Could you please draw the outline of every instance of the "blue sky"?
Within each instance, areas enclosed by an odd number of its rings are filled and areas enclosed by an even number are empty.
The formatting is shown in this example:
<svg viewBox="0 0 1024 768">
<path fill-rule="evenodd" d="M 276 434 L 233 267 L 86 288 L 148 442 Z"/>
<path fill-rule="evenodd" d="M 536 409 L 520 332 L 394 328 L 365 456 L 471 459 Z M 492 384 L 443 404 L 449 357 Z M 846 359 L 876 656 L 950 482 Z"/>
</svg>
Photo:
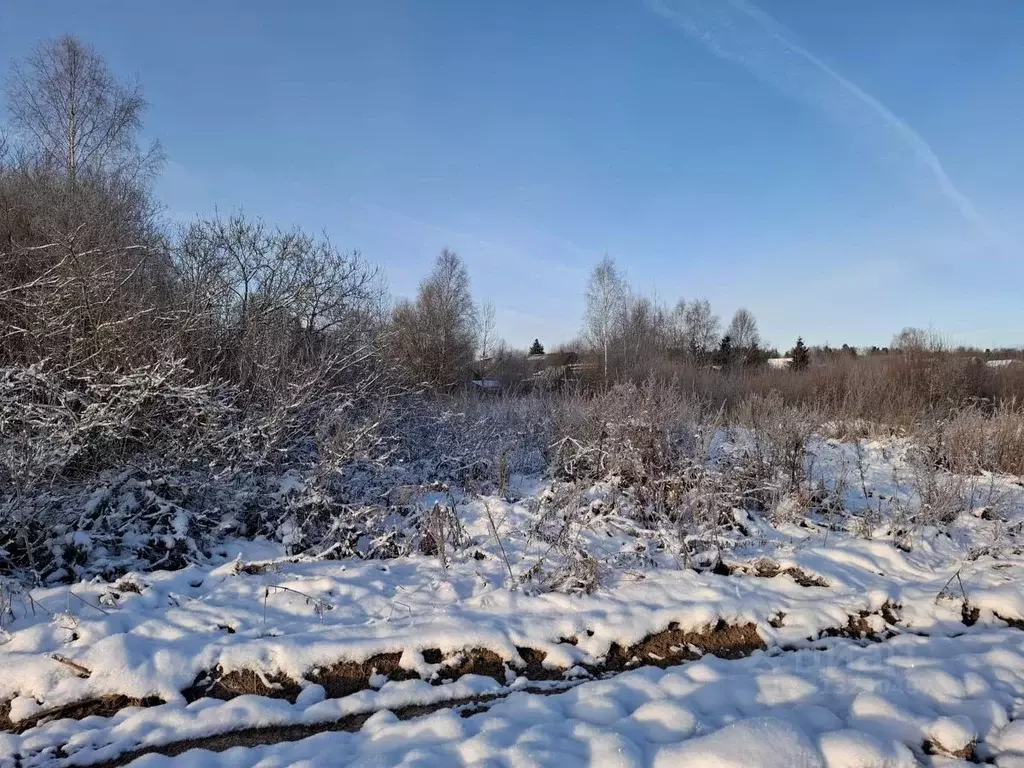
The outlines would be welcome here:
<svg viewBox="0 0 1024 768">
<path fill-rule="evenodd" d="M 903 325 L 932 326 L 959 343 L 1024 345 L 1024 89 L 1024 9 L 1017 0 L 867 0 L 850 4 L 808 0 L 632 0 L 479 2 L 474 0 L 347 2 L 52 2 L 0 5 L 0 58 L 22 56 L 36 40 L 70 32 L 94 45 L 118 73 L 138 76 L 151 103 L 145 132 L 162 141 L 169 159 L 156 188 L 171 220 L 240 208 L 276 223 L 326 231 L 339 247 L 358 250 L 385 267 L 393 293 L 410 295 L 444 245 L 456 250 L 469 265 L 475 295 L 496 305 L 499 333 L 514 345 L 565 341 L 578 333 L 588 270 L 606 252 L 614 257 L 637 289 L 669 302 L 707 296 L 724 320 L 740 305 L 753 310 L 768 341 L 785 348 L 800 334 L 812 343 L 884 344 Z"/>
</svg>

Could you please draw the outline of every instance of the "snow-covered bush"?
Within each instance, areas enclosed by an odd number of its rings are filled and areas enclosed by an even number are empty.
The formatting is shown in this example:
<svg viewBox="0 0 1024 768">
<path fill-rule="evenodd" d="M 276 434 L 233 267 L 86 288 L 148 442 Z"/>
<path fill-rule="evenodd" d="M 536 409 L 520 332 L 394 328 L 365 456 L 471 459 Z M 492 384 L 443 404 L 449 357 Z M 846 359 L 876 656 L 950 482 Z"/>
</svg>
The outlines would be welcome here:
<svg viewBox="0 0 1024 768">
<path fill-rule="evenodd" d="M 335 476 L 352 462 L 377 454 L 381 409 L 368 407 L 365 392 L 332 389 L 327 383 L 307 382 L 265 409 L 243 408 L 239 392 L 230 386 L 196 382 L 181 362 L 169 360 L 125 373 L 102 371 L 75 374 L 43 365 L 0 370 L 0 572 L 16 573 L 31 581 L 53 581 L 93 574 L 110 575 L 134 567 L 179 567 L 210 552 L 221 532 L 284 537 L 285 520 L 319 504 L 349 510 L 346 499 L 335 499 Z M 281 476 L 290 473 L 296 492 L 282 493 Z"/>
<path fill-rule="evenodd" d="M 797 491 L 804 479 L 806 450 L 808 441 L 820 427 L 823 420 L 817 410 L 804 406 L 787 406 L 778 394 L 773 393 L 767 396 L 751 395 L 739 405 L 735 417 L 738 422 L 746 427 L 754 467 L 763 482 L 770 484 L 783 484 L 777 490 L 782 493 Z"/>
<path fill-rule="evenodd" d="M 1016 403 L 1004 403 L 988 413 L 978 405 L 961 409 L 939 424 L 940 429 L 927 436 L 935 447 L 944 466 L 955 472 L 974 472 L 986 470 L 1019 475 L 1024 475 L 1024 414 Z"/>
</svg>

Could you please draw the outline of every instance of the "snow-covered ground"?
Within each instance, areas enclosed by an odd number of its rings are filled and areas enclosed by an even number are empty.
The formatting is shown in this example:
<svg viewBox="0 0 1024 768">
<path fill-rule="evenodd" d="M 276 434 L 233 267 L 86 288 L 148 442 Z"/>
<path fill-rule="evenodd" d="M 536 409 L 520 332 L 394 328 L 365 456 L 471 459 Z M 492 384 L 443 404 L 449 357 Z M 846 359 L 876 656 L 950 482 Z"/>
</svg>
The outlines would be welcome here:
<svg viewBox="0 0 1024 768">
<path fill-rule="evenodd" d="M 695 561 L 666 544 L 665 534 L 614 514 L 616 489 L 599 483 L 585 491 L 580 521 L 545 537 L 558 494 L 542 478 L 515 477 L 504 497 L 425 492 L 424 508 L 453 501 L 462 532 L 459 548 L 386 560 L 295 560 L 269 542 L 229 541 L 213 563 L 177 571 L 130 574 L 114 584 L 91 582 L 13 594 L 0 656 L 0 702 L 8 702 L 8 732 L 0 733 L 0 765 L 98 764 L 143 749 L 137 765 L 513 765 L 874 766 L 953 765 L 968 758 L 1024 767 L 1024 486 L 1011 477 L 947 478 L 965 503 L 940 523 L 900 515 L 932 501 L 905 479 L 912 473 L 900 440 L 852 445 L 817 439 L 807 460 L 807 473 L 839 501 L 828 506 L 790 497 L 762 513 L 736 509 L 733 522 L 715 533 L 707 571 L 685 566 Z M 567 534 L 588 554 L 588 584 L 556 579 L 565 562 L 554 555 Z M 89 707 L 114 695 L 147 702 L 148 707 Z M 348 684 L 330 677 L 344 661 Z"/>
</svg>

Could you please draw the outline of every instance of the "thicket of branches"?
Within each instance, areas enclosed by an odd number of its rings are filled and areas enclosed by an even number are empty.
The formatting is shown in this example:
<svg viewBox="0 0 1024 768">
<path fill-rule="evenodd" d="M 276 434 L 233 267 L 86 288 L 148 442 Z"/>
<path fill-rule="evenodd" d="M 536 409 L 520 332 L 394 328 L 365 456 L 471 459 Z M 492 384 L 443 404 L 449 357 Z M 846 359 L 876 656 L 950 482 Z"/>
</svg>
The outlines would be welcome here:
<svg viewBox="0 0 1024 768">
<path fill-rule="evenodd" d="M 473 304 L 465 264 L 445 249 L 414 300 L 392 306 L 379 270 L 357 253 L 343 251 L 324 238 L 238 214 L 201 216 L 183 227 L 167 226 L 151 187 L 164 159 L 159 144 L 142 146 L 141 133 L 147 105 L 140 85 L 115 78 L 100 54 L 74 37 L 41 43 L 25 60 L 13 63 L 5 81 L 8 123 L 0 128 L 0 571 L 15 571 L 32 581 L 74 578 L 88 568 L 108 575 L 136 564 L 178 564 L 209 549 L 221 533 L 267 534 L 300 550 L 329 550 L 338 554 L 394 552 L 397 525 L 388 519 L 397 507 L 379 502 L 388 489 L 460 471 L 442 456 L 415 471 L 417 439 L 442 443 L 430 429 L 450 434 L 452 457 L 468 437 L 452 431 L 451 410 L 424 398 L 461 387 L 479 346 L 492 344 L 494 310 Z"/>
<path fill-rule="evenodd" d="M 325 238 L 244 216 L 213 213 L 176 229 L 166 226 L 151 186 L 163 158 L 160 147 L 139 141 L 146 105 L 140 86 L 115 79 L 99 54 L 73 37 L 43 44 L 11 69 L 6 83 L 8 123 L 0 132 L 0 571 L 41 583 L 98 574 L 110 577 L 135 567 L 175 567 L 209 554 L 225 534 L 270 536 L 303 553 L 392 557 L 417 545 L 425 519 L 415 500 L 433 482 L 502 488 L 509 473 L 551 470 L 555 482 L 583 499 L 582 484 L 614 479 L 633 493 L 632 525 L 684 527 L 696 537 L 722 524 L 730 506 L 804 489 L 802 451 L 812 431 L 826 427 L 860 437 L 868 420 L 876 428 L 910 430 L 927 421 L 934 467 L 1024 472 L 1024 374 L 986 367 L 967 355 L 938 355 L 933 337 L 908 329 L 895 338 L 890 355 L 812 349 L 803 370 L 771 369 L 753 314 L 741 308 L 724 328 L 706 300 L 680 301 L 670 309 L 634 292 L 610 258 L 597 265 L 588 289 L 583 338 L 575 348 L 546 354 L 538 339 L 529 355 L 508 350 L 494 337 L 494 309 L 474 303 L 467 269 L 457 255 L 444 249 L 413 299 L 392 306 L 379 270 L 358 253 L 342 251 Z M 705 461 L 716 426 L 755 426 L 754 457 L 735 473 L 707 467 Z M 485 354 L 508 380 L 541 381 L 527 397 L 482 399 L 462 392 L 468 375 Z M 688 543 L 677 555 L 695 556 Z"/>
<path fill-rule="evenodd" d="M 10 70 L 5 84 L 9 119 L 0 151 L 0 504 L 0 567 L 32 569 L 39 579 L 70 572 L 82 546 L 70 532 L 89 524 L 66 519 L 68 499 L 104 488 L 109 500 L 89 506 L 97 525 L 110 526 L 110 542 L 96 530 L 91 547 L 122 549 L 124 522 L 149 517 L 131 548 L 136 553 L 166 539 L 168 552 L 202 546 L 197 519 L 242 488 L 272 500 L 277 489 L 261 487 L 260 468 L 315 467 L 322 473 L 372 453 L 380 444 L 381 409 L 398 386 L 384 346 L 388 343 L 386 295 L 376 267 L 324 240 L 299 231 L 279 229 L 241 214 L 201 218 L 175 232 L 164 225 L 150 186 L 163 158 L 159 145 L 142 147 L 140 136 L 146 105 L 140 86 L 115 79 L 98 53 L 73 37 L 42 44 Z M 107 551 L 109 562 L 128 562 L 128 554 Z M 266 514 L 263 528 L 277 524 Z"/>
</svg>

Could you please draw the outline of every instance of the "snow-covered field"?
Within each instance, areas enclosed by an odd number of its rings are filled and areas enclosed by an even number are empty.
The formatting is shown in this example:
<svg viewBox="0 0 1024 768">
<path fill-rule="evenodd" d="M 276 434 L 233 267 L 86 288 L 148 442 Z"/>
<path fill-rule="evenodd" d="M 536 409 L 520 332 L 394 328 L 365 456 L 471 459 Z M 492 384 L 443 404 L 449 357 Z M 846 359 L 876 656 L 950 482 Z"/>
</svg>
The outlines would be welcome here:
<svg viewBox="0 0 1024 768">
<path fill-rule="evenodd" d="M 439 517 L 437 525 L 460 526 L 459 547 L 387 560 L 302 560 L 267 542 L 228 541 L 211 563 L 182 570 L 129 574 L 113 584 L 96 582 L 11 593 L 0 657 L 0 699 L 6 732 L 0 734 L 0 764 L 24 766 L 105 764 L 136 756 L 138 765 L 410 765 L 907 766 L 981 761 L 1024 767 L 1024 485 L 1013 477 L 953 478 L 962 505 L 939 522 L 904 512 L 937 502 L 899 482 L 910 475 L 901 441 L 867 443 L 858 454 L 851 445 L 817 439 L 806 461 L 837 503 L 788 497 L 764 512 L 737 509 L 698 555 L 667 545 L 665 534 L 614 514 L 619 492 L 607 482 L 586 489 L 582 515 L 552 538 L 544 532 L 558 518 L 556 489 L 541 477 L 514 477 L 502 497 L 428 491 L 419 502 L 427 509 L 452 503 L 456 521 Z"/>
</svg>

